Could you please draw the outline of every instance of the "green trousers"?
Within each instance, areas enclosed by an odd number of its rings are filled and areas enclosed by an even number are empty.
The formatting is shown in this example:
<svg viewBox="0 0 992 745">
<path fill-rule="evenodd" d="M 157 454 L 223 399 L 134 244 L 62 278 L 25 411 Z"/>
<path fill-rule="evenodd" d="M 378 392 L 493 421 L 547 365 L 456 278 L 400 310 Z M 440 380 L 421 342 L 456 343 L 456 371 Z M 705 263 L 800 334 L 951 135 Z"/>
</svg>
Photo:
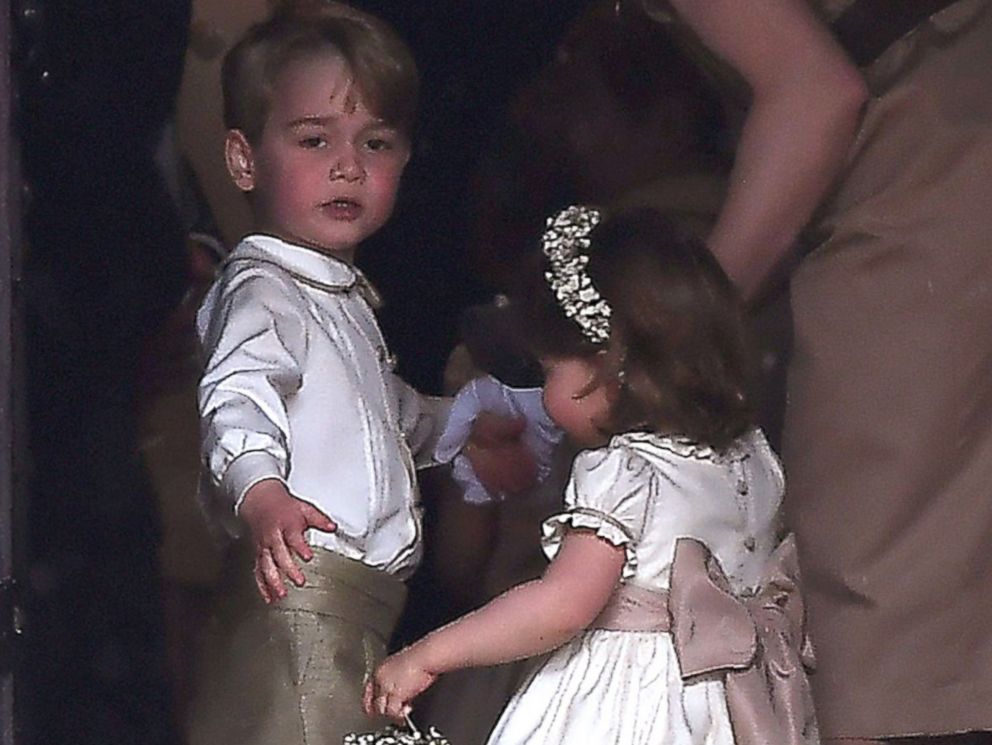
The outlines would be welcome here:
<svg viewBox="0 0 992 745">
<path fill-rule="evenodd" d="M 252 555 L 239 546 L 230 562 L 225 589 L 207 631 L 188 729 L 189 745 L 340 745 L 345 733 L 380 728 L 384 722 L 367 718 L 361 704 L 365 682 L 385 655 L 387 644 L 405 602 L 406 588 L 403 582 L 386 573 L 326 550 L 317 549 L 312 561 L 303 566 L 308 583 L 300 589 L 288 583 L 288 596 L 270 607 L 261 600 L 251 575 Z"/>
</svg>

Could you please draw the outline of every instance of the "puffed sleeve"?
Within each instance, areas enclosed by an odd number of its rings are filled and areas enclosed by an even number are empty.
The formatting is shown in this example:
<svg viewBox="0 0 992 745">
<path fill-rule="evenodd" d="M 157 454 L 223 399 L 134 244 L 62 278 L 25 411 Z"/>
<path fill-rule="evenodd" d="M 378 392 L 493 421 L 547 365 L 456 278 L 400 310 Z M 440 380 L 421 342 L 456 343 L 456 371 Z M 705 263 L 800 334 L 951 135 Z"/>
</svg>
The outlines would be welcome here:
<svg viewBox="0 0 992 745">
<path fill-rule="evenodd" d="M 568 529 L 584 529 L 594 531 L 597 536 L 616 546 L 622 546 L 626 554 L 622 575 L 624 580 L 634 576 L 637 565 L 637 547 L 643 534 L 649 499 L 657 487 L 654 472 L 643 458 L 624 447 L 611 447 L 580 452 L 574 461 L 571 476 L 565 495 L 565 511 L 547 518 L 542 527 L 542 544 L 545 554 L 552 560 L 557 553 Z"/>
<path fill-rule="evenodd" d="M 201 311 L 202 340 L 206 359 L 199 390 L 203 461 L 220 497 L 237 509 L 249 488 L 263 479 L 276 478 L 285 482 L 288 475 L 288 421 L 286 401 L 300 389 L 308 347 L 308 331 L 301 310 L 296 304 L 292 285 L 264 273 L 245 271 L 214 289 Z"/>
</svg>

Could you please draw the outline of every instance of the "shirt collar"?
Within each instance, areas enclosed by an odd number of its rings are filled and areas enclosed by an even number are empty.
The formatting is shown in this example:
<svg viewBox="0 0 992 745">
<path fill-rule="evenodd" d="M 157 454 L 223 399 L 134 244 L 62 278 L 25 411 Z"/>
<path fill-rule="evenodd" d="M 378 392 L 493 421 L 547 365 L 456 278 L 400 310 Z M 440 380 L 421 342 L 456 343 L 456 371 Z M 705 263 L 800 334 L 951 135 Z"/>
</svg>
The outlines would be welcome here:
<svg viewBox="0 0 992 745">
<path fill-rule="evenodd" d="M 302 282 L 330 292 L 343 292 L 358 291 L 374 308 L 383 304 L 379 293 L 360 270 L 349 263 L 306 247 L 266 234 L 252 234 L 245 237 L 231 254 L 229 261 L 244 259 L 273 262 Z"/>
</svg>

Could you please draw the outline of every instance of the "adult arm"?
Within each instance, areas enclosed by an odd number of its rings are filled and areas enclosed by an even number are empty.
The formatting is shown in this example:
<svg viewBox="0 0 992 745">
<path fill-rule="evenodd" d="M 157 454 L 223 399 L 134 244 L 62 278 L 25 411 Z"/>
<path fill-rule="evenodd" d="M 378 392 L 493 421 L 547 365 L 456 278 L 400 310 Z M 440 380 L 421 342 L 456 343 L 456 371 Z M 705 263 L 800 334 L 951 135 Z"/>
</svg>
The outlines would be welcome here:
<svg viewBox="0 0 992 745">
<path fill-rule="evenodd" d="M 866 82 L 804 0 L 670 0 L 672 7 L 710 50 L 727 62 L 750 85 L 752 101 L 742 129 L 725 202 L 708 242 L 711 248 L 746 298 L 753 298 L 780 260 L 786 255 L 843 166 L 854 139 L 867 93 Z"/>
</svg>

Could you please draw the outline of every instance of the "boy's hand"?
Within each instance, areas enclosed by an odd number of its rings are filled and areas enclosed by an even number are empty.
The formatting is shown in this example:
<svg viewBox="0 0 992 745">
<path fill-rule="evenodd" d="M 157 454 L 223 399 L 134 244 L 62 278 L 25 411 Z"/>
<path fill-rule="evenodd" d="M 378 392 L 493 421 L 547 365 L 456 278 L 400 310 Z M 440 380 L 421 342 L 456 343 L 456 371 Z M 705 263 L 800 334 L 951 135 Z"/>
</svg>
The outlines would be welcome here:
<svg viewBox="0 0 992 745">
<path fill-rule="evenodd" d="M 267 604 L 286 596 L 284 576 L 300 587 L 306 582 L 304 575 L 292 554 L 307 562 L 314 555 L 305 538 L 305 531 L 310 527 L 329 532 L 336 529 L 336 524 L 321 511 L 309 503 L 292 496 L 280 480 L 267 479 L 252 486 L 245 495 L 239 513 L 250 529 L 256 553 L 254 575 L 260 594 Z"/>
<path fill-rule="evenodd" d="M 419 662 L 415 647 L 390 656 L 378 667 L 372 679 L 366 685 L 363 702 L 365 711 L 368 716 L 383 715 L 401 723 L 411 709 L 409 702 L 435 682 L 438 675 L 429 671 Z"/>
<path fill-rule="evenodd" d="M 520 438 L 527 424 L 524 418 L 510 418 L 488 412 L 481 412 L 474 421 L 469 440 L 462 453 L 468 458 L 479 481 L 492 494 L 518 494 L 531 488 L 537 483 L 537 463 Z"/>
</svg>

